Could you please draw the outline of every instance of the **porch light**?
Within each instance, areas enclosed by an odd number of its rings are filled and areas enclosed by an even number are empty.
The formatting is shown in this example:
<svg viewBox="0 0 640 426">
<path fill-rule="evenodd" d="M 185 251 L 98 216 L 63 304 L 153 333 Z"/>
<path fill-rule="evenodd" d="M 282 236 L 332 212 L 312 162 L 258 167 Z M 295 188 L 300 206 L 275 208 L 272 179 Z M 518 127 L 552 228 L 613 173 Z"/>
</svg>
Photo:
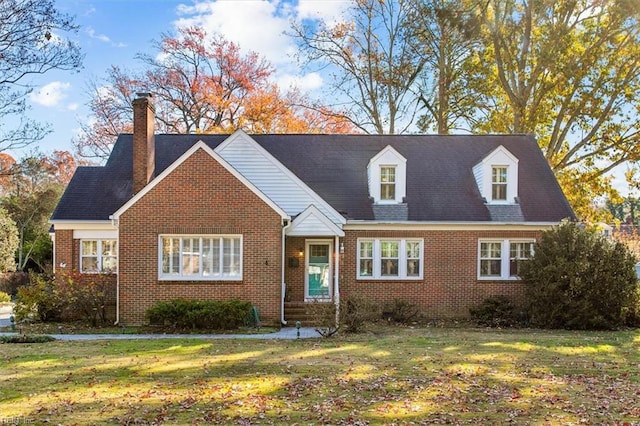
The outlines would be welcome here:
<svg viewBox="0 0 640 426">
<path fill-rule="evenodd" d="M 340 242 L 340 244 L 339 249 L 341 254 L 344 254 L 344 242 Z"/>
<path fill-rule="evenodd" d="M 298 253 L 299 256 L 302 257 L 304 256 L 304 252 L 303 248 L 299 248 Z"/>
</svg>

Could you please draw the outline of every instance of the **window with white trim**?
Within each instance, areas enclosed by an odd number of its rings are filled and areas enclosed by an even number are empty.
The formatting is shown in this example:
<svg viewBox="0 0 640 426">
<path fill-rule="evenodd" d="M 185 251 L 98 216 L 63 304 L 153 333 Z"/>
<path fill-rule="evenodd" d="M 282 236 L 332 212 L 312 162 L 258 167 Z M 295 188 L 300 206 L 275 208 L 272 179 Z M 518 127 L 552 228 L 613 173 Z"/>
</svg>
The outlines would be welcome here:
<svg viewBox="0 0 640 426">
<path fill-rule="evenodd" d="M 507 166 L 492 166 L 492 201 L 503 201 L 507 200 Z"/>
<path fill-rule="evenodd" d="M 522 263 L 527 261 L 533 254 L 534 240 L 479 240 L 478 270 L 478 279 L 491 279 L 500 280 L 517 279 L 519 275 L 520 267 Z"/>
<path fill-rule="evenodd" d="M 159 279 L 164 280 L 242 280 L 242 237 L 238 235 L 193 235 L 183 236 L 168 235 L 160 236 L 159 271 Z"/>
<path fill-rule="evenodd" d="M 117 240 L 106 239 L 102 240 L 99 239 L 95 240 L 84 239 L 80 241 L 80 269 L 82 273 L 113 273 L 117 272 Z"/>
<path fill-rule="evenodd" d="M 422 269 L 423 259 L 423 240 L 413 239 L 383 239 L 358 239 L 358 266 L 357 279 L 420 279 L 423 275 Z"/>
<path fill-rule="evenodd" d="M 380 169 L 380 199 L 384 201 L 390 201 L 396 199 L 396 166 L 382 166 Z"/>
</svg>

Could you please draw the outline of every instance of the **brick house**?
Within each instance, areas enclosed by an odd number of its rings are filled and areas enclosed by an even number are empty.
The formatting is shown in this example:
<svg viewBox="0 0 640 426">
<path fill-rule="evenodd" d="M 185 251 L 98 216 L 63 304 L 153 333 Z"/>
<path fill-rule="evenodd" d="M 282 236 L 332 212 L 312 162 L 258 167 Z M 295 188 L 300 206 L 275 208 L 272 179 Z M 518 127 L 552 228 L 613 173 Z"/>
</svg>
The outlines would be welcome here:
<svg viewBox="0 0 640 426">
<path fill-rule="evenodd" d="M 51 218 L 54 229 L 56 271 L 73 269 L 86 273 L 113 272 L 115 320 L 129 324 L 143 323 L 145 310 L 157 300 L 238 298 L 251 301 L 259 310 L 263 322 L 286 324 L 292 320 L 294 309 L 316 300 L 331 302 L 352 294 L 365 294 L 383 303 L 401 299 L 417 303 L 428 317 L 465 317 L 469 308 L 491 295 L 504 294 L 521 298 L 525 286 L 517 279 L 518 265 L 528 257 L 538 234 L 574 214 L 532 135 L 447 136 L 397 135 L 249 135 L 239 130 L 232 135 L 154 134 L 154 110 L 149 95 L 134 100 L 134 134 L 120 134 L 104 167 L 79 167 Z"/>
</svg>

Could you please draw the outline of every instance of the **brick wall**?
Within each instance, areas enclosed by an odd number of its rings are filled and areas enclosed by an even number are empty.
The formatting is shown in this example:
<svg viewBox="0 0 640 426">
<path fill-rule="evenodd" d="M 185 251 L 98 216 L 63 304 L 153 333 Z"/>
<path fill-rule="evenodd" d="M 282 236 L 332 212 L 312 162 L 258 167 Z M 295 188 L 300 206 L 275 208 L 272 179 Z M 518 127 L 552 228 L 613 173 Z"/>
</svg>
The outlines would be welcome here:
<svg viewBox="0 0 640 426">
<path fill-rule="evenodd" d="M 262 322 L 279 323 L 280 316 L 281 248 L 281 217 L 204 151 L 200 149 L 178 167 L 120 217 L 120 320 L 126 324 L 144 323 L 144 313 L 155 301 L 179 298 L 192 299 L 222 299 L 235 298 L 251 301 L 259 310 Z M 159 238 L 160 234 L 241 234 L 243 238 L 243 281 L 158 281 Z"/>
<path fill-rule="evenodd" d="M 506 295 L 518 300 L 523 300 L 525 288 L 521 281 L 486 281 L 477 279 L 478 251 L 478 239 L 485 238 L 511 239 L 518 238 L 536 238 L 539 234 L 534 231 L 446 231 L 396 232 L 348 231 L 344 239 L 345 253 L 342 257 L 340 289 L 342 298 L 355 294 L 368 295 L 384 304 L 397 298 L 417 303 L 428 318 L 457 318 L 468 317 L 470 307 L 478 304 L 487 297 L 493 295 Z M 398 238 L 424 238 L 424 247 L 423 280 L 356 280 L 357 266 L 357 238 L 371 238 L 393 237 Z"/>
</svg>

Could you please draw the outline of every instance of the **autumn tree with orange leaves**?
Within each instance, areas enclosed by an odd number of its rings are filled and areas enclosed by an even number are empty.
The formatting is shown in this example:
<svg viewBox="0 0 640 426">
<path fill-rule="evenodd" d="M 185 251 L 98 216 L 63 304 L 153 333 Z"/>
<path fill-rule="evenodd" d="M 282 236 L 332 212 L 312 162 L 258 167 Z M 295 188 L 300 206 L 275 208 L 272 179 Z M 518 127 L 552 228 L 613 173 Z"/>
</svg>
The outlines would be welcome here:
<svg viewBox="0 0 640 426">
<path fill-rule="evenodd" d="M 200 28 L 191 27 L 180 29 L 177 36 L 162 33 L 161 40 L 153 43 L 155 52 L 136 56 L 144 66 L 145 72 L 137 75 L 113 66 L 109 71 L 104 84 L 90 83 L 91 108 L 94 120 L 81 124 L 82 132 L 73 142 L 79 154 L 85 157 L 107 158 L 117 135 L 122 132 L 131 132 L 132 102 L 137 92 L 148 92 L 154 95 L 158 131 L 170 133 L 230 133 L 238 129 L 253 133 L 350 133 L 355 129 L 342 115 L 322 106 L 312 104 L 305 95 L 296 90 L 284 91 L 271 81 L 275 71 L 267 61 L 254 51 L 243 55 L 238 45 L 217 34 L 209 35 Z"/>
</svg>

